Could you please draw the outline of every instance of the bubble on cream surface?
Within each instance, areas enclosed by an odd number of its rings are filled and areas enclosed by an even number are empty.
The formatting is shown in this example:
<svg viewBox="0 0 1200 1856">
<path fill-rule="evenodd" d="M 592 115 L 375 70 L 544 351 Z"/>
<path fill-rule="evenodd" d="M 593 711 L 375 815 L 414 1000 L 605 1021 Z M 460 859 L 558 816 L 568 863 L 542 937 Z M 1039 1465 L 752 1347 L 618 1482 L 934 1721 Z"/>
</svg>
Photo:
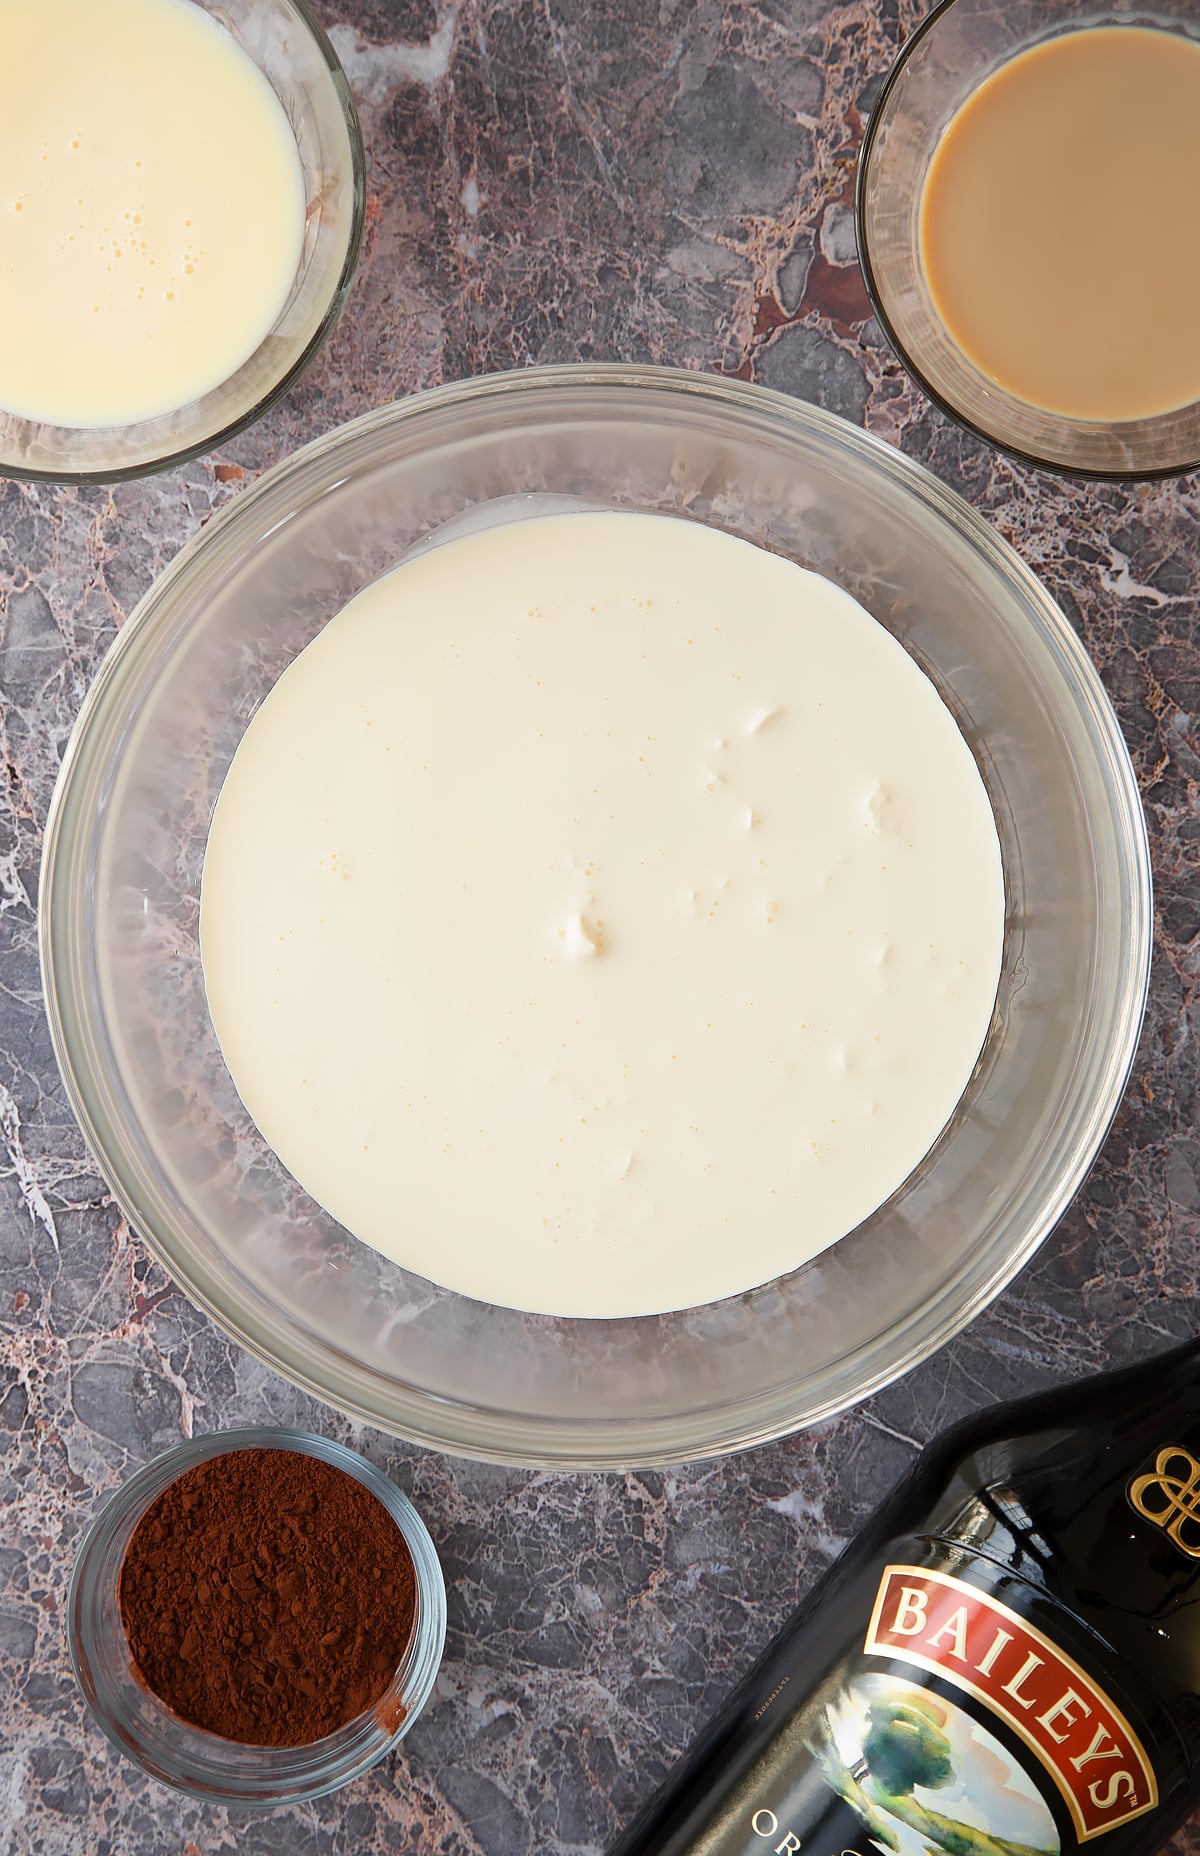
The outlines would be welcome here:
<svg viewBox="0 0 1200 1856">
<path fill-rule="evenodd" d="M 283 309 L 302 253 L 306 204 L 302 167 L 286 113 L 269 82 L 231 34 L 191 0 L 5 0 L 0 15 L 0 411 L 64 426 L 124 425 L 174 411 L 222 384 L 256 351 Z"/>
<path fill-rule="evenodd" d="M 934 687 L 888 632 L 831 582 L 734 538 L 685 520 L 611 512 L 534 518 L 460 537 L 410 560 L 353 599 L 281 677 L 248 727 L 216 807 L 204 872 L 200 938 L 212 1017 L 235 1083 L 264 1136 L 311 1194 L 359 1237 L 425 1277 L 479 1299 L 540 1312 L 585 1316 L 646 1314 L 723 1298 L 784 1274 L 839 1239 L 888 1198 L 933 1144 L 966 1086 L 993 1013 L 1003 937 L 1003 881 L 995 823 L 974 758 Z"/>
</svg>

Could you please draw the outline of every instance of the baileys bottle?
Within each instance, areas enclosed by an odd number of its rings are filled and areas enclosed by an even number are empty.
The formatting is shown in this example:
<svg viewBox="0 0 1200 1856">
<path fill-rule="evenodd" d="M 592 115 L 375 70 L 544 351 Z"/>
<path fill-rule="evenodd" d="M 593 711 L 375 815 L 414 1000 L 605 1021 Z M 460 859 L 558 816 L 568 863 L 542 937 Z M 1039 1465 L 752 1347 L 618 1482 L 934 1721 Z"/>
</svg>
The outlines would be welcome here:
<svg viewBox="0 0 1200 1856">
<path fill-rule="evenodd" d="M 1200 1341 L 1145 1365 L 990 1410 L 936 1439 L 785 1627 L 613 1850 L 614 1856 L 1061 1856 L 1092 1844 L 1097 1856 L 1133 1856 L 1162 1844 L 1200 1795 Z"/>
</svg>

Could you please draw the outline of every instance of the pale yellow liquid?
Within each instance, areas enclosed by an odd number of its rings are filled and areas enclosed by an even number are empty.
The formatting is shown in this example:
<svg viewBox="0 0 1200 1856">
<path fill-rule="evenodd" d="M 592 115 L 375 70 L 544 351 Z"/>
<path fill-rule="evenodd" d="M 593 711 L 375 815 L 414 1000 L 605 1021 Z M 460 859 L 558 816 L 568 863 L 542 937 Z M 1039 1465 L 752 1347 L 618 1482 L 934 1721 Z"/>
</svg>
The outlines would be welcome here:
<svg viewBox="0 0 1200 1856">
<path fill-rule="evenodd" d="M 267 80 L 230 34 L 190 0 L 0 0 L 0 412 L 65 426 L 125 425 L 178 409 L 221 385 L 253 354 L 278 319 L 295 277 L 303 245 L 305 196 L 299 153 L 284 110 Z"/>
<path fill-rule="evenodd" d="M 1075 31 L 1019 55 L 986 80 L 953 117 L 933 158 L 922 198 L 919 233 L 922 265 L 935 308 L 957 346 L 1000 387 L 1032 405 L 1073 418 L 1114 423 L 1155 416 L 1200 399 L 1200 240 L 1196 233 L 1196 191 L 1200 181 L 1200 47 L 1164 30 L 1116 26 Z"/>
</svg>

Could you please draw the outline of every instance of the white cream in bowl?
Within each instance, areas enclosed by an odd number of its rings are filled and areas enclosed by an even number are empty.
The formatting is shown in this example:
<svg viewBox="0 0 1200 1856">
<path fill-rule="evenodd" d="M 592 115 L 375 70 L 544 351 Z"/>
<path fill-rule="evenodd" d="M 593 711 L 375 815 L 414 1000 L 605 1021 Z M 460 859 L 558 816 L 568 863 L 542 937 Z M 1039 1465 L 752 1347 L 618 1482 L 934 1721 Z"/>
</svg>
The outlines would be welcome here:
<svg viewBox="0 0 1200 1856">
<path fill-rule="evenodd" d="M 354 599 L 284 673 L 246 730 L 215 810 L 204 872 L 200 936 L 211 1015 L 235 1084 L 262 1134 L 308 1191 L 354 1233 L 409 1268 L 468 1296 L 536 1312 L 595 1317 L 654 1313 L 731 1296 L 791 1270 L 847 1233 L 899 1187 L 950 1119 L 980 1052 L 994 1006 L 1003 938 L 1003 879 L 995 822 L 973 755 L 932 684 L 885 629 L 832 583 L 747 543 L 690 521 L 606 512 L 538 517 L 464 536 L 412 558 Z"/>
</svg>

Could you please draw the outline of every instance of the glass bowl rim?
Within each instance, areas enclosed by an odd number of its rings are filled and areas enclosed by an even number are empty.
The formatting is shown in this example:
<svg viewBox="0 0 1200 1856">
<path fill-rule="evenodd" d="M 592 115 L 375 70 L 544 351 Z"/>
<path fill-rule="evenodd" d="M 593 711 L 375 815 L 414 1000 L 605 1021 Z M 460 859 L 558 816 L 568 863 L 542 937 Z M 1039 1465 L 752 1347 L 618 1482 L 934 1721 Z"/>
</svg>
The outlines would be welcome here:
<svg viewBox="0 0 1200 1856">
<path fill-rule="evenodd" d="M 951 422 L 996 451 L 1024 465 L 1064 479 L 1083 482 L 1133 483 L 1163 481 L 1186 475 L 1200 469 L 1200 453 L 1188 461 L 1149 468 L 1105 468 L 1071 465 L 1045 456 L 999 438 L 952 403 L 928 378 L 900 337 L 887 310 L 875 270 L 866 229 L 865 199 L 868 175 L 885 106 L 903 76 L 912 55 L 942 17 L 956 6 L 959 0 L 940 0 L 919 22 L 895 54 L 869 116 L 856 166 L 854 209 L 854 224 L 860 269 L 872 312 L 896 358 L 921 392 Z"/>
<path fill-rule="evenodd" d="M 1058 605 L 1025 562 L 967 502 L 920 464 L 873 434 L 811 404 L 754 384 L 684 369 L 612 363 L 578 363 L 514 370 L 432 388 L 344 423 L 268 469 L 185 545 L 142 596 L 97 670 L 64 751 L 45 827 L 40 887 L 39 942 L 43 987 L 52 1043 L 70 1103 L 98 1169 L 129 1222 L 169 1275 L 220 1330 L 299 1388 L 355 1419 L 430 1448 L 496 1464 L 601 1470 L 705 1460 L 792 1434 L 872 1396 L 938 1350 L 994 1300 L 1049 1236 L 1082 1184 L 1117 1111 L 1133 1064 L 1149 986 L 1152 924 L 1151 868 L 1146 823 L 1128 749 L 1098 671 Z M 1122 842 L 1129 917 L 1124 975 L 1108 1047 L 1109 1063 L 1069 1166 L 1018 1243 L 996 1258 L 971 1295 L 918 1324 L 884 1362 L 870 1358 L 866 1342 L 853 1353 L 866 1356 L 852 1387 L 835 1386 L 803 1400 L 776 1387 L 732 1403 L 714 1401 L 683 1418 L 656 1419 L 648 1436 L 628 1420 L 572 1421 L 568 1435 L 550 1439 L 544 1421 L 497 1405 L 486 1408 L 409 1391 L 383 1416 L 346 1382 L 351 1356 L 331 1341 L 295 1340 L 285 1362 L 274 1344 L 278 1328 L 257 1306 L 226 1306 L 202 1282 L 204 1271 L 170 1255 L 146 1230 L 134 1199 L 104 1165 L 106 1116 L 91 1107 L 90 1062 L 73 1060 L 81 1034 L 62 1007 L 70 985 L 56 981 L 54 951 L 58 878 L 73 780 L 94 722 L 103 716 L 111 684 L 124 684 L 126 659 L 137 652 L 142 632 L 169 621 L 171 591 L 197 555 L 234 522 L 349 443 L 462 405 L 569 389 L 656 390 L 736 415 L 756 411 L 864 457 L 937 514 L 1005 579 L 1023 592 L 1033 627 L 1088 707 L 1090 728 L 1111 789 L 1115 829 Z M 335 1363 L 337 1390 L 322 1377 L 320 1361 Z"/>
<path fill-rule="evenodd" d="M 203 1801 L 251 1813 L 314 1799 L 346 1786 L 395 1750 L 429 1702 L 444 1653 L 447 1625 L 446 1587 L 440 1560 L 425 1521 L 412 1500 L 387 1473 L 360 1452 L 335 1439 L 292 1426 L 248 1425 L 202 1433 L 163 1450 L 125 1476 L 105 1497 L 85 1527 L 75 1552 L 66 1600 L 65 1634 L 72 1672 L 92 1718 L 120 1755 L 135 1762 L 159 1784 Z M 82 1670 L 89 1654 L 80 1641 L 79 1600 L 97 1552 L 105 1549 L 133 1511 L 139 1521 L 153 1500 L 190 1467 L 247 1449 L 285 1450 L 331 1464 L 370 1490 L 392 1517 L 411 1554 L 421 1610 L 393 1682 L 413 1684 L 402 1715 L 391 1730 L 379 1730 L 377 1704 L 321 1740 L 288 1747 L 245 1747 L 245 1752 L 260 1753 L 266 1766 L 275 1755 L 313 1769 L 308 1780 L 280 1781 L 280 1789 L 272 1796 L 251 1796 L 181 1777 L 167 1779 L 156 1765 L 144 1764 L 137 1750 L 93 1700 Z M 183 1733 L 218 1748 L 242 1746 L 183 1721 Z M 365 1747 L 334 1747 L 357 1729 L 361 1738 L 374 1720 L 377 1730 Z M 169 1706 L 153 1695 L 154 1703 L 174 1720 Z"/>
<path fill-rule="evenodd" d="M 90 486 L 134 481 L 170 470 L 217 449 L 264 417 L 294 386 L 314 360 L 335 326 L 354 280 L 366 229 L 366 154 L 359 116 L 344 68 L 322 24 L 306 0 L 283 0 L 307 31 L 322 58 L 337 98 L 348 140 L 351 220 L 345 255 L 328 303 L 307 343 L 288 368 L 250 407 L 204 436 L 138 462 L 121 466 L 56 470 L 0 462 L 0 479 L 67 486 Z M 68 431 L 80 428 L 56 427 Z"/>
</svg>

